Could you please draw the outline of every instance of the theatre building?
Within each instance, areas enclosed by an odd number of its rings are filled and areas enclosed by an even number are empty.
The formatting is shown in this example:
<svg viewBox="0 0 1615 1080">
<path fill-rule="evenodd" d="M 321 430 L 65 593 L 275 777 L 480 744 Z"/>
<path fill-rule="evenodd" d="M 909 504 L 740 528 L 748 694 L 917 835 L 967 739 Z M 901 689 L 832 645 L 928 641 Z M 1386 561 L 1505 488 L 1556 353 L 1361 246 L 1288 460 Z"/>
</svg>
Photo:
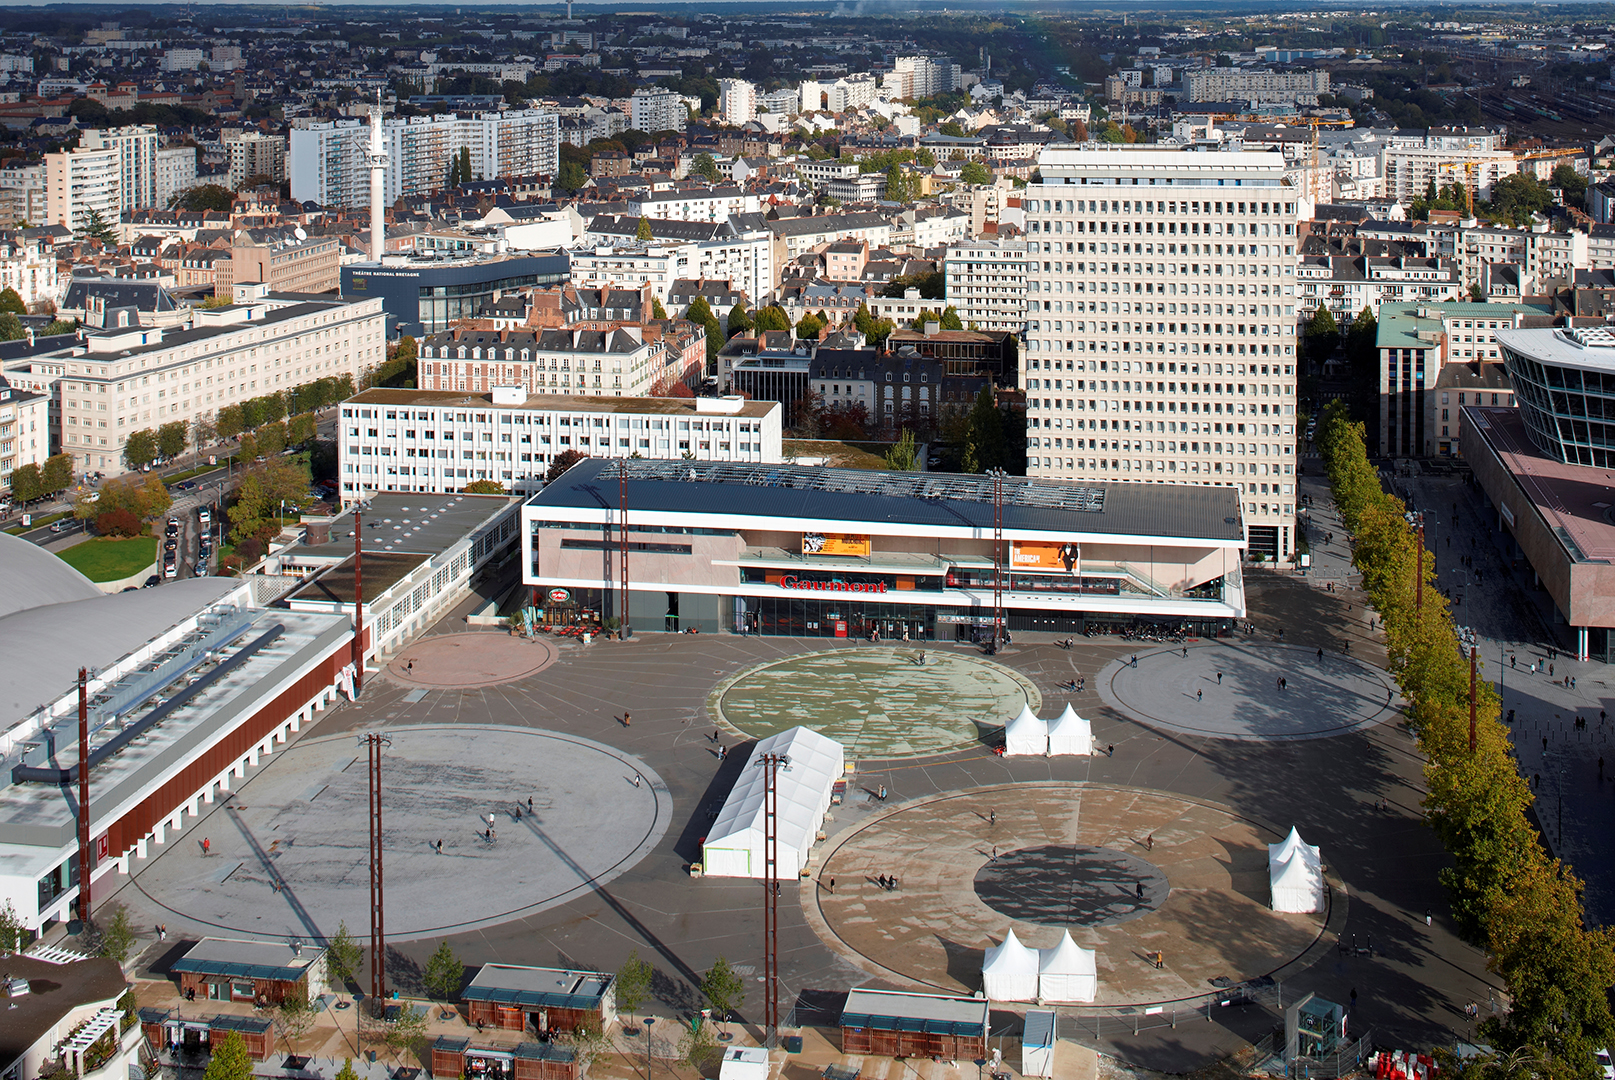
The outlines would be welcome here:
<svg viewBox="0 0 1615 1080">
<path fill-rule="evenodd" d="M 990 477 L 770 465 L 598 458 L 582 461 L 523 505 L 524 578 L 546 623 L 617 626 L 627 585 L 628 624 L 636 631 L 720 631 L 805 636 L 956 640 L 993 625 L 998 593 L 1008 629 L 1075 632 L 1151 623 L 1212 635 L 1246 614 L 1240 564 L 1245 544 L 1239 496 L 1234 488 L 1003 478 L 999 492 Z"/>
</svg>

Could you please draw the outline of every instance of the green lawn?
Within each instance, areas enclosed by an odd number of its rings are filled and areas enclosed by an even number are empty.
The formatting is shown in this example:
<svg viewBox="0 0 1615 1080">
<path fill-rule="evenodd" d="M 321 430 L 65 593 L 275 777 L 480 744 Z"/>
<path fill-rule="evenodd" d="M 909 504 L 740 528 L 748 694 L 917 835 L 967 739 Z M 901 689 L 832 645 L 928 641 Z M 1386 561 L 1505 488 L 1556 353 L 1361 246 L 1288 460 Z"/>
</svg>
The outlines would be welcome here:
<svg viewBox="0 0 1615 1080">
<path fill-rule="evenodd" d="M 91 580 L 97 582 L 117 581 L 131 576 L 154 564 L 157 547 L 157 537 L 148 536 L 124 539 L 98 538 L 87 540 L 64 550 L 59 556 Z"/>
</svg>

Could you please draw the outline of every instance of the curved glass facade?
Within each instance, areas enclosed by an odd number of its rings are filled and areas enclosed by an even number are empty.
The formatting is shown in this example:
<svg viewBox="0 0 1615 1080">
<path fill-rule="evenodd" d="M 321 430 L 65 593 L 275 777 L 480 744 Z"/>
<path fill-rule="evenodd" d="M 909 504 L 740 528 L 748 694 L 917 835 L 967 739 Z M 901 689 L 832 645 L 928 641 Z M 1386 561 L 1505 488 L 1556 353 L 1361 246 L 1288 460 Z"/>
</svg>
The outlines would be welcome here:
<svg viewBox="0 0 1615 1080">
<path fill-rule="evenodd" d="M 1499 334 L 1499 343 L 1529 437 L 1543 453 L 1566 463 L 1606 467 L 1615 466 L 1615 336 L 1601 330 L 1542 331 L 1508 335 L 1515 340 L 1505 342 Z M 1567 363 L 1552 354 L 1574 349 L 1587 353 L 1586 358 Z M 1528 335 L 1542 335 L 1545 348 L 1530 351 Z"/>
</svg>

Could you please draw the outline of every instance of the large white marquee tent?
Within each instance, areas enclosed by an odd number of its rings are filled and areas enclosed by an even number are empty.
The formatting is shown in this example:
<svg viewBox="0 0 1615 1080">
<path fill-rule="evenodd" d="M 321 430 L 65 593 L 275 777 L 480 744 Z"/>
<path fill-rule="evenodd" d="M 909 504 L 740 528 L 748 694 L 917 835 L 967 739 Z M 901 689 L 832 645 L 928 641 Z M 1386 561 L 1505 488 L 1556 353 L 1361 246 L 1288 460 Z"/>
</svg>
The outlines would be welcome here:
<svg viewBox="0 0 1615 1080">
<path fill-rule="evenodd" d="M 1002 1001 L 1035 1001 L 1039 988 L 1039 951 L 1022 944 L 1011 929 L 1001 945 L 986 949 L 983 968 L 984 993 L 988 999 Z"/>
<path fill-rule="evenodd" d="M 1005 725 L 1005 756 L 1045 756 L 1048 752 L 1048 725 L 1035 715 L 1027 704 L 1023 704 L 1021 712 Z"/>
<path fill-rule="evenodd" d="M 785 755 L 790 767 L 777 770 L 778 825 L 777 834 L 778 876 L 782 879 L 799 877 L 831 801 L 833 787 L 845 771 L 844 750 L 839 743 L 805 727 L 795 727 L 760 741 L 719 813 L 704 844 L 702 870 L 705 875 L 762 879 L 765 875 L 765 770 L 757 763 L 766 754 Z"/>
<path fill-rule="evenodd" d="M 1077 945 L 1067 931 L 1062 931 L 1061 941 L 1053 948 L 1040 950 L 1039 979 L 1039 1000 L 1052 1002 L 1094 1002 L 1097 992 L 1097 975 L 1096 952 Z"/>
<path fill-rule="evenodd" d="M 1323 911 L 1325 888 L 1320 851 L 1318 847 L 1305 844 L 1295 827 L 1283 842 L 1269 846 L 1270 885 L 1273 911 L 1292 913 L 1309 913 Z"/>
</svg>

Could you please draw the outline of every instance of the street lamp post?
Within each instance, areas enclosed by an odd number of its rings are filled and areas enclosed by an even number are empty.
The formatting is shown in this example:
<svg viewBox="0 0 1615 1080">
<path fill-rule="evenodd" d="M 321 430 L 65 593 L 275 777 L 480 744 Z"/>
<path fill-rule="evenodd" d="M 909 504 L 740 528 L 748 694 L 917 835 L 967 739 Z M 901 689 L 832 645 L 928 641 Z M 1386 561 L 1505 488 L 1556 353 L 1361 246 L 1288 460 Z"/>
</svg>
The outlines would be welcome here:
<svg viewBox="0 0 1615 1080">
<path fill-rule="evenodd" d="M 647 1017 L 643 1019 L 646 1035 L 646 1046 L 647 1080 L 650 1078 L 653 1065 L 652 1060 L 651 1040 L 652 1026 L 655 1022 L 655 1017 Z"/>
</svg>

